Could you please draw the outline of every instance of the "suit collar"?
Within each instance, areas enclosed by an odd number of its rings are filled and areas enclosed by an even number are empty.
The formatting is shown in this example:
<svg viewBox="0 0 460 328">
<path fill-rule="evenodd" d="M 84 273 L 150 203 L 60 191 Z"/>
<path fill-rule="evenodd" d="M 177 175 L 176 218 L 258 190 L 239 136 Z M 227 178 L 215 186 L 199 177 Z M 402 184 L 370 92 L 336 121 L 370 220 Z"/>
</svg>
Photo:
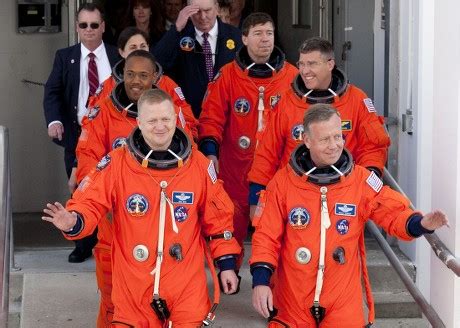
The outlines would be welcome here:
<svg viewBox="0 0 460 328">
<path fill-rule="evenodd" d="M 81 46 L 81 54 L 84 59 L 88 56 L 91 52 L 95 54 L 96 58 L 99 59 L 106 54 L 106 53 L 103 41 L 94 51 L 92 51 L 87 48 L 82 43 Z"/>
</svg>

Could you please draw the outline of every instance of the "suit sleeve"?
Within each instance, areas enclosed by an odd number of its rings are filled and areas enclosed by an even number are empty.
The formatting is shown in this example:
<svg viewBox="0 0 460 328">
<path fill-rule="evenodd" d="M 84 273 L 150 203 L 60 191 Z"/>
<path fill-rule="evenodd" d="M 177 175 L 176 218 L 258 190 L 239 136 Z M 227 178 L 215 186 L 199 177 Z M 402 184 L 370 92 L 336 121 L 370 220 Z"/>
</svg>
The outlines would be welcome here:
<svg viewBox="0 0 460 328">
<path fill-rule="evenodd" d="M 104 159 L 110 161 L 104 169 L 95 170 L 82 181 L 76 191 L 66 205 L 66 210 L 79 213 L 83 221 L 83 227 L 79 234 L 70 236 L 64 233 L 64 236 L 68 239 L 79 239 L 91 234 L 97 226 L 101 218 L 105 218 L 105 214 L 112 210 L 112 201 L 113 197 L 112 192 L 117 189 L 114 187 L 114 181 L 113 177 L 116 172 L 111 161 L 111 155 L 107 155 Z"/>
<path fill-rule="evenodd" d="M 248 174 L 248 178 L 249 182 L 266 186 L 280 167 L 280 163 L 286 144 L 286 140 L 287 120 L 283 119 L 284 102 L 282 97 L 280 101 L 276 107 L 275 111 L 267 127 L 263 138 L 256 149 L 252 166 Z"/>
<path fill-rule="evenodd" d="M 99 113 L 92 121 L 87 116 L 83 121 L 82 131 L 79 138 L 76 150 L 76 154 L 78 163 L 77 166 L 77 182 L 82 181 L 84 177 L 94 170 L 97 164 L 111 149 L 106 147 L 108 142 L 105 129 L 106 125 L 103 113 L 101 113 L 99 108 Z M 98 110 L 96 106 L 93 108 L 89 109 L 89 113 L 94 110 Z M 108 108 L 104 108 L 101 110 L 105 110 Z"/>
<path fill-rule="evenodd" d="M 233 234 L 233 216 L 234 210 L 233 203 L 225 191 L 221 180 L 216 180 L 215 178 L 211 178 L 209 174 L 206 174 L 206 194 L 201 213 L 200 214 L 202 227 L 204 236 L 207 237 L 213 236 L 221 234 L 225 231 L 231 231 Z M 222 238 L 212 239 L 209 243 L 212 256 L 215 259 L 228 255 L 239 255 L 241 251 L 241 247 L 233 236 L 229 241 Z M 211 170 L 214 170 L 212 163 L 210 161 Z M 208 166 L 208 172 L 210 170 Z"/>
<path fill-rule="evenodd" d="M 221 72 L 222 73 L 218 73 L 217 78 L 212 82 L 208 84 L 208 90 L 202 105 L 202 111 L 200 115 L 198 128 L 200 145 L 203 141 L 212 140 L 219 145 L 221 144 L 223 137 L 225 127 L 229 113 L 230 104 L 229 93 L 230 86 L 227 82 L 227 78 L 226 74 Z"/>
<path fill-rule="evenodd" d="M 373 106 L 371 99 L 364 97 L 359 106 L 359 116 L 358 139 L 357 141 L 359 146 L 354 153 L 355 161 L 358 164 L 365 167 L 373 167 L 378 169 L 382 174 L 387 158 L 388 148 L 390 144 L 390 139 L 383 125 L 384 122 L 383 117 L 377 115 Z"/>
<path fill-rule="evenodd" d="M 283 237 L 285 229 L 285 220 L 286 216 L 285 205 L 285 196 L 283 192 L 283 187 L 281 183 L 282 179 L 274 178 L 268 185 L 266 190 L 262 191 L 259 200 L 252 224 L 255 228 L 255 232 L 252 239 L 252 254 L 249 262 L 252 268 L 258 266 L 262 263 L 267 265 L 274 270 L 277 266 Z"/>
<path fill-rule="evenodd" d="M 63 69 L 64 60 L 60 51 L 58 50 L 56 53 L 53 65 L 52 70 L 45 85 L 44 92 L 44 102 L 43 100 L 44 111 L 47 127 L 50 122 L 55 121 L 63 121 L 61 112 L 64 101 L 63 102 L 64 92 Z"/>
<path fill-rule="evenodd" d="M 162 66 L 165 71 L 174 71 L 176 65 L 175 65 L 179 51 L 180 33 L 176 29 L 175 23 L 171 27 L 163 36 L 155 46 L 153 50 L 153 53 Z"/>
<path fill-rule="evenodd" d="M 408 226 L 411 216 L 418 213 L 410 209 L 410 202 L 406 197 L 386 186 L 378 188 L 382 183 L 375 173 L 366 171 L 368 175 L 366 182 L 364 202 L 362 205 L 366 210 L 367 215 L 364 219 L 370 218 L 377 224 L 383 228 L 387 233 L 400 239 L 407 241 L 412 240 L 414 237 L 409 233 Z"/>
</svg>

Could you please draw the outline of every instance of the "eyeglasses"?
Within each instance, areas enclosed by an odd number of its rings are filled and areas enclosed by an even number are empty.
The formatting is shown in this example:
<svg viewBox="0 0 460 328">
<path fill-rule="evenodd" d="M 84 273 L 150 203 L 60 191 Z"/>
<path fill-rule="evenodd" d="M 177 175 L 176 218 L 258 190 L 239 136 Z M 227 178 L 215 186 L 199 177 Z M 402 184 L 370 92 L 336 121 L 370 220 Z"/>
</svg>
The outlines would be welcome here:
<svg viewBox="0 0 460 328">
<path fill-rule="evenodd" d="M 145 72 L 139 72 L 127 71 L 123 73 L 125 81 L 126 80 L 134 80 L 137 75 L 141 81 L 148 81 L 152 76 L 153 75 Z"/>
<path fill-rule="evenodd" d="M 306 68 L 314 69 L 319 67 L 320 65 L 328 62 L 332 60 L 333 59 L 329 59 L 325 61 L 310 61 L 304 62 L 298 61 L 296 64 L 297 68 L 301 69 Z"/>
<path fill-rule="evenodd" d="M 83 23 L 79 23 L 78 26 L 81 29 L 85 29 L 89 26 L 90 28 L 94 30 L 99 28 L 100 26 L 100 24 L 98 23 L 94 23 L 94 22 L 89 24 L 85 22 L 81 22 Z"/>
</svg>

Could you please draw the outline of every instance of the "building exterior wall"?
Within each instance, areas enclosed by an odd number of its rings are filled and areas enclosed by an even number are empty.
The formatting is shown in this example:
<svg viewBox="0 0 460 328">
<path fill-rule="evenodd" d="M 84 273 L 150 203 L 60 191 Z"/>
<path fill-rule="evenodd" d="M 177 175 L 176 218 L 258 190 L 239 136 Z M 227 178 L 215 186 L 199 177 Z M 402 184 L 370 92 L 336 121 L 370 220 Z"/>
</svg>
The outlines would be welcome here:
<svg viewBox="0 0 460 328">
<path fill-rule="evenodd" d="M 460 198 L 460 187 L 459 167 L 460 157 L 460 132 L 458 128 L 460 121 L 460 63 L 455 59 L 460 58 L 460 46 L 458 39 L 460 24 L 456 18 L 456 13 L 460 8 L 460 4 L 453 0 L 440 3 L 428 0 L 417 1 L 413 0 L 405 2 L 391 1 L 395 11 L 399 11 L 398 20 L 392 22 L 392 29 L 397 31 L 398 46 L 391 49 L 390 58 L 397 58 L 394 64 L 399 66 L 394 75 L 390 75 L 390 92 L 397 89 L 399 117 L 410 108 L 414 115 L 414 135 L 399 131 L 399 148 L 398 179 L 401 186 L 407 193 L 417 208 L 426 211 L 436 208 L 444 209 L 451 221 L 450 229 L 443 228 L 437 233 L 451 251 L 459 257 L 460 249 L 460 226 L 458 222 Z M 443 265 L 430 249 L 422 237 L 413 246 L 401 245 L 417 264 L 417 285 L 429 300 L 448 328 L 460 327 L 460 279 Z"/>
<path fill-rule="evenodd" d="M 55 50 L 67 46 L 67 23 L 63 27 L 63 32 L 52 34 L 17 34 L 17 0 L 6 0 L 0 7 L 0 42 L 2 46 L 0 52 L 0 102 L 2 106 L 0 113 L 0 125 L 6 126 L 9 130 L 10 142 L 10 153 L 12 173 L 13 211 L 18 212 L 27 212 L 40 211 L 48 201 L 57 200 L 65 200 L 68 196 L 67 190 L 62 148 L 54 145 L 48 137 L 43 112 L 43 87 L 21 83 L 22 79 L 45 82 L 51 69 Z M 67 22 L 66 9 L 63 5 L 63 22 Z"/>
</svg>

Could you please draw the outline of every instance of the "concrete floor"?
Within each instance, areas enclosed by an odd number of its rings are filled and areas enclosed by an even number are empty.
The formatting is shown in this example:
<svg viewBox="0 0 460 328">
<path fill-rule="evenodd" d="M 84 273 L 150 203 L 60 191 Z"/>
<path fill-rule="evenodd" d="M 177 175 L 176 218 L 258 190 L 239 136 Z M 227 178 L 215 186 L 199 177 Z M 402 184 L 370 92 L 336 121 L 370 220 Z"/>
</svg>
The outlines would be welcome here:
<svg viewBox="0 0 460 328">
<path fill-rule="evenodd" d="M 14 214 L 15 266 L 21 270 L 11 273 L 10 286 L 10 321 L 9 328 L 60 328 L 95 327 L 95 320 L 97 313 L 99 299 L 94 270 L 94 262 L 92 258 L 80 264 L 72 264 L 67 262 L 67 257 L 73 247 L 73 243 L 68 241 L 55 229 L 46 222 L 41 221 L 39 213 Z M 244 266 L 240 272 L 242 276 L 241 293 L 233 296 L 221 295 L 221 303 L 217 311 L 214 327 L 255 328 L 266 327 L 266 321 L 253 310 L 251 303 L 251 279 L 246 259 Z M 246 255 L 251 254 L 248 248 Z"/>
<path fill-rule="evenodd" d="M 21 270 L 10 272 L 10 312 L 8 328 L 64 328 L 94 327 L 98 308 L 98 293 L 95 280 L 94 262 L 92 258 L 80 264 L 72 264 L 67 262 L 68 255 L 73 247 L 73 243 L 65 240 L 61 233 L 52 227 L 49 223 L 42 221 L 40 213 L 14 214 L 15 266 Z M 222 295 L 221 302 L 217 312 L 214 327 L 219 328 L 259 328 L 266 327 L 266 321 L 253 310 L 251 302 L 251 279 L 246 259 L 240 273 L 242 277 L 241 291 L 238 295 L 230 296 Z M 430 327 L 425 319 L 418 318 L 410 319 L 377 319 L 373 327 L 382 328 L 425 328 Z M 250 255 L 250 244 L 246 248 L 246 256 Z"/>
</svg>

